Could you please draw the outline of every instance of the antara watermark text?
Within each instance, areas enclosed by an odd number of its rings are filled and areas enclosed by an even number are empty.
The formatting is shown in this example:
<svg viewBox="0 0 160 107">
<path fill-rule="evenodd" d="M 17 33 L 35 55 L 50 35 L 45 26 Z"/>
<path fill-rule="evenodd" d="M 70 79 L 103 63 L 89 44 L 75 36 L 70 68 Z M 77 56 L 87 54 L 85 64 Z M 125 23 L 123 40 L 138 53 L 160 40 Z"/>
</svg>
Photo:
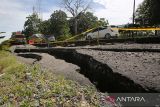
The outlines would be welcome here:
<svg viewBox="0 0 160 107">
<path fill-rule="evenodd" d="M 145 98 L 143 97 L 117 97 L 116 102 L 146 102 Z"/>
</svg>

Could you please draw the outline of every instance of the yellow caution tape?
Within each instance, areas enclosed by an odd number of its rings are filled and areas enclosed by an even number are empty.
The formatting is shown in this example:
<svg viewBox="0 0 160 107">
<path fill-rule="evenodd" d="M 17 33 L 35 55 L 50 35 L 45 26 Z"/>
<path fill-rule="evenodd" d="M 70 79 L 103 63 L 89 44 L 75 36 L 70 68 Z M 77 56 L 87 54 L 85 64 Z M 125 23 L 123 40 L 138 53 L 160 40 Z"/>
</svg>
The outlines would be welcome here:
<svg viewBox="0 0 160 107">
<path fill-rule="evenodd" d="M 110 29 L 117 30 L 130 31 L 149 31 L 156 30 L 160 30 L 160 28 L 112 28 Z M 96 28 L 98 27 L 96 27 L 91 29 L 90 29 L 80 34 L 74 36 L 70 38 L 63 41 L 49 42 L 52 43 L 56 43 L 54 44 L 59 43 L 63 43 L 68 42 L 68 41 L 76 38 L 82 35 L 84 35 L 84 34 L 89 32 Z"/>
<path fill-rule="evenodd" d="M 49 42 L 52 43 L 63 43 L 68 42 L 68 41 L 76 38 L 80 36 L 85 34 L 86 33 L 91 31 L 96 28 L 97 28 L 96 26 L 95 28 L 89 29 L 86 31 L 80 34 L 74 36 L 63 41 Z"/>
<path fill-rule="evenodd" d="M 90 29 L 80 34 L 74 36 L 68 39 L 64 40 L 65 41 L 71 40 L 82 35 L 83 33 L 83 35 L 88 32 L 92 31 L 92 30 L 96 28 L 91 28 L 93 29 Z"/>
<path fill-rule="evenodd" d="M 160 30 L 160 28 L 111 28 L 117 30 L 132 31 L 149 31 L 156 30 Z"/>
</svg>

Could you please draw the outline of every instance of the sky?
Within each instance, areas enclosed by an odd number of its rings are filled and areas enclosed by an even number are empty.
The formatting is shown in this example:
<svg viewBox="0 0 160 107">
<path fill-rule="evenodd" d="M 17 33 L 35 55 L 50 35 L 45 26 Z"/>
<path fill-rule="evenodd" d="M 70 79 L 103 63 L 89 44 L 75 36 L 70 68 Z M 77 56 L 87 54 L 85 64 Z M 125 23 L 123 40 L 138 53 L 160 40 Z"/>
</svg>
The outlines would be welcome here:
<svg viewBox="0 0 160 107">
<path fill-rule="evenodd" d="M 17 31 L 21 31 L 23 28 L 24 22 L 26 21 L 26 17 L 31 14 L 32 14 L 33 6 L 35 6 L 36 2 L 36 0 L 0 0 L 0 32 L 6 32 L 6 34 L 0 34 L 0 36 L 4 35 L 8 37 L 6 38 L 9 38 L 11 34 L 11 32 Z M 92 0 L 91 5 L 90 3 L 90 8 L 89 10 L 95 14 L 98 18 L 106 18 L 109 22 L 109 24 L 114 25 L 119 25 L 128 23 L 132 21 L 131 18 L 132 18 L 133 10 L 133 1 L 135 0 Z M 43 17 L 43 20 L 47 20 L 54 11 L 55 10 L 59 9 L 63 10 L 60 0 L 41 0 L 41 9 Z M 143 2 L 143 0 L 136 0 L 136 8 L 137 8 L 139 4 Z M 0 42 L 2 41 L 1 39 Z M 87 1 L 89 0 L 85 0 Z"/>
</svg>

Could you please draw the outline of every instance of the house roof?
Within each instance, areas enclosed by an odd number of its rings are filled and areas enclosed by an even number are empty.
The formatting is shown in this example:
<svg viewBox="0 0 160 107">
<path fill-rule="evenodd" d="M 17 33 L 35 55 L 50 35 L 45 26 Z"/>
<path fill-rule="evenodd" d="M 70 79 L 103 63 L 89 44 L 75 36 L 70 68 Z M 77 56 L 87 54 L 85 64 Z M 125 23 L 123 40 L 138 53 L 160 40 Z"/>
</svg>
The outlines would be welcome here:
<svg viewBox="0 0 160 107">
<path fill-rule="evenodd" d="M 31 37 L 43 38 L 43 34 L 34 34 L 30 37 L 33 38 Z"/>
<path fill-rule="evenodd" d="M 10 38 L 25 38 L 25 35 L 23 34 L 17 34 L 19 35 L 14 35 Z"/>
</svg>

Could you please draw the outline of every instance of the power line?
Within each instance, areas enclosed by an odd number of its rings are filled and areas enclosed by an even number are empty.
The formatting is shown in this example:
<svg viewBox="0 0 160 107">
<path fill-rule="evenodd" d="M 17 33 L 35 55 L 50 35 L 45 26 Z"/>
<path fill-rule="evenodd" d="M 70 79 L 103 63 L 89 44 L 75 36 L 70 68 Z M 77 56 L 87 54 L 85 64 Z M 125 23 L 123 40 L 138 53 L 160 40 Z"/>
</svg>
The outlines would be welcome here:
<svg viewBox="0 0 160 107">
<path fill-rule="evenodd" d="M 39 18 L 42 19 L 42 10 L 41 5 L 42 1 L 41 0 L 37 0 L 37 2 L 38 14 Z"/>
<path fill-rule="evenodd" d="M 35 2 L 33 6 L 33 13 L 38 15 L 38 19 L 39 17 L 42 21 L 43 18 L 41 4 L 42 6 L 42 1 L 40 0 L 35 0 Z"/>
</svg>

